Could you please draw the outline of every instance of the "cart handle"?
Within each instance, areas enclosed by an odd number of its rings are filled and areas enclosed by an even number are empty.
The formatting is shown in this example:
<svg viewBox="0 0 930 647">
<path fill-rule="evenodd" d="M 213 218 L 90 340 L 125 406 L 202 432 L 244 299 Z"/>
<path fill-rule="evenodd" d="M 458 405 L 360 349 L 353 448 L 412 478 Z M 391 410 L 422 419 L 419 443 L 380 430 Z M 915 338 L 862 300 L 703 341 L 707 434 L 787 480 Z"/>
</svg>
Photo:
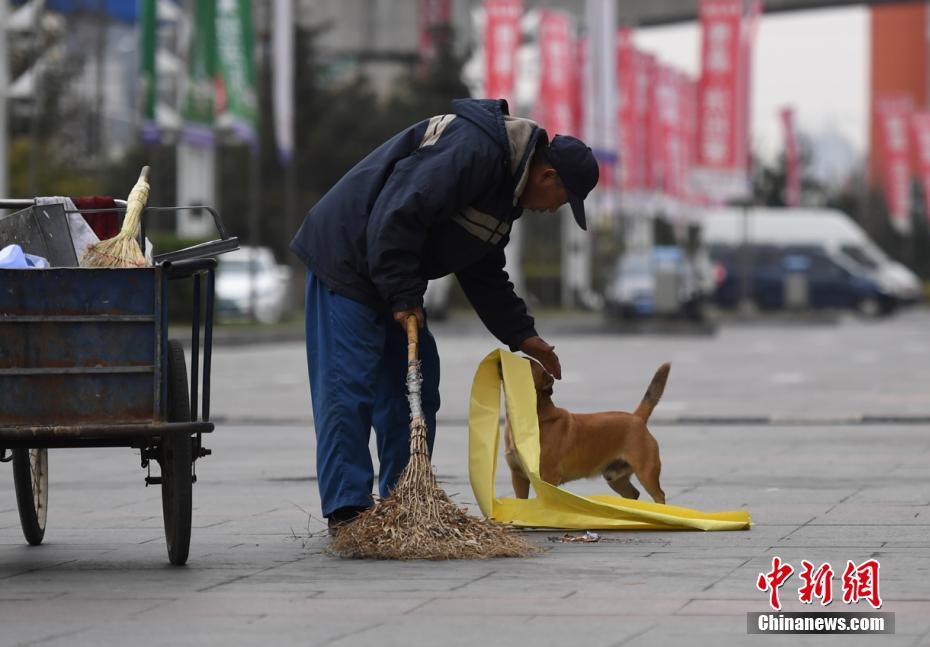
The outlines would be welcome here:
<svg viewBox="0 0 930 647">
<path fill-rule="evenodd" d="M 190 206 L 158 207 L 152 206 L 145 207 L 145 211 L 172 211 L 202 209 L 210 213 L 214 221 L 217 230 L 223 240 L 230 238 L 219 214 L 214 208 L 204 205 L 192 205 Z M 4 199 L 0 198 L 0 209 L 17 209 L 30 207 L 36 205 L 35 199 Z M 85 212 L 89 213 L 112 211 L 112 208 L 101 208 L 99 209 L 78 210 L 82 213 Z M 126 208 L 126 200 L 118 199 L 113 199 L 117 208 Z"/>
</svg>

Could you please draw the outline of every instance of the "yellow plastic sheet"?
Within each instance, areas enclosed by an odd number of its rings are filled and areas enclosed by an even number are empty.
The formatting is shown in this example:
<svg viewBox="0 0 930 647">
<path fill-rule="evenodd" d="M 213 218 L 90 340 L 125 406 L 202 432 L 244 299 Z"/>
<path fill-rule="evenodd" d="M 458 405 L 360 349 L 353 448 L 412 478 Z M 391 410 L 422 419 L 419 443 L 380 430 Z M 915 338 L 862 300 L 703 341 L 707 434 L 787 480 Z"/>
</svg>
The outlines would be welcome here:
<svg viewBox="0 0 930 647">
<path fill-rule="evenodd" d="M 539 474 L 540 447 L 535 393 L 529 361 L 507 351 L 498 349 L 489 354 L 478 367 L 472 387 L 469 416 L 469 474 L 474 494 L 484 515 L 496 521 L 516 526 L 566 529 L 685 530 L 739 530 L 750 528 L 750 514 L 744 510 L 709 513 L 681 507 L 625 498 L 613 495 L 580 496 L 543 481 Z M 500 436 L 500 395 L 503 382 L 506 405 L 518 455 L 527 469 L 535 497 L 530 499 L 496 498 L 494 484 Z"/>
</svg>

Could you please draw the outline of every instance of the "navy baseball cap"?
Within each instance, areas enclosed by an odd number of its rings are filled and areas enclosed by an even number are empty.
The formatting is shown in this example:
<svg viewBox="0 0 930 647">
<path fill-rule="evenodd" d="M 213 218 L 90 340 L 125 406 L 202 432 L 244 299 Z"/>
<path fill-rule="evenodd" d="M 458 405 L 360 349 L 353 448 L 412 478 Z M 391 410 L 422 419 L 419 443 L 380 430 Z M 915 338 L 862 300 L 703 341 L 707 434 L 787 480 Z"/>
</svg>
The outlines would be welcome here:
<svg viewBox="0 0 930 647">
<path fill-rule="evenodd" d="M 558 174 L 568 193 L 568 200 L 577 223 L 583 230 L 587 230 L 584 208 L 584 200 L 597 183 L 599 178 L 599 167 L 591 148 L 575 137 L 557 134 L 551 141 L 546 152 L 548 160 Z"/>
</svg>

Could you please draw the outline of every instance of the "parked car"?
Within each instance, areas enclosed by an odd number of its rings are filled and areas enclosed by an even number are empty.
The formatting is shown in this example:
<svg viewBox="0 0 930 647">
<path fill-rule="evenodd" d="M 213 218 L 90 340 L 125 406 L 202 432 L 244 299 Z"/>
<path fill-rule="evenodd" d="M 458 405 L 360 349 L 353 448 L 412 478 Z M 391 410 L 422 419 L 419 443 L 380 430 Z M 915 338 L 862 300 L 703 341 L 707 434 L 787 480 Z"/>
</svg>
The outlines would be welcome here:
<svg viewBox="0 0 930 647">
<path fill-rule="evenodd" d="M 878 285 L 883 293 L 893 296 L 899 304 L 914 303 L 922 298 L 921 284 L 917 276 L 905 266 L 891 259 L 871 240 L 860 226 L 844 213 L 831 209 L 791 208 L 771 208 L 753 207 L 747 213 L 740 209 L 730 208 L 712 209 L 702 217 L 702 238 L 710 246 L 738 247 L 746 236 L 751 245 L 777 247 L 804 246 L 815 247 L 855 275 L 869 279 Z"/>
<path fill-rule="evenodd" d="M 605 289 L 605 305 L 608 315 L 626 319 L 658 315 L 682 316 L 696 320 L 702 319 L 704 299 L 711 294 L 713 285 L 712 266 L 706 256 L 699 256 L 698 260 L 690 259 L 678 246 L 657 246 L 651 249 L 629 252 L 619 259 Z M 660 294 L 664 288 L 675 294 Z"/>
<path fill-rule="evenodd" d="M 839 263 L 819 246 L 797 246 L 753 245 L 750 251 L 751 296 L 756 305 L 763 309 L 779 309 L 786 306 L 788 276 L 803 277 L 808 307 L 812 309 L 854 309 L 867 316 L 878 316 L 892 312 L 898 304 L 898 298 L 879 284 L 873 277 L 861 274 Z M 719 269 L 721 281 L 715 294 L 715 301 L 722 307 L 735 307 L 739 302 L 741 294 L 742 268 L 741 251 L 739 247 L 715 245 L 711 247 L 711 256 Z"/>
<path fill-rule="evenodd" d="M 237 250 L 219 256 L 216 284 L 216 308 L 220 319 L 237 320 L 248 318 L 253 310 L 253 291 L 255 319 L 263 323 L 278 322 L 286 311 L 291 273 L 290 267 L 276 263 L 272 250 L 267 247 L 244 246 Z"/>
</svg>

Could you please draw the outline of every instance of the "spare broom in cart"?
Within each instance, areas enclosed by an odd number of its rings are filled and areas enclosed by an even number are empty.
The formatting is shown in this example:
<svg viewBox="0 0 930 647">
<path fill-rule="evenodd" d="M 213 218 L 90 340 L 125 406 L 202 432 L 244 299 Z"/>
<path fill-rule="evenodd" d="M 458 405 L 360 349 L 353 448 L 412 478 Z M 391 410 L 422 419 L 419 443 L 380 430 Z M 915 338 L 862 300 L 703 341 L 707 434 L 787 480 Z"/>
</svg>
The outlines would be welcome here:
<svg viewBox="0 0 930 647">
<path fill-rule="evenodd" d="M 341 557 L 403 560 L 422 559 L 440 560 L 451 559 L 481 559 L 493 557 L 520 557 L 539 553 L 538 549 L 516 532 L 487 520 L 480 520 L 468 515 L 464 509 L 455 505 L 438 485 L 431 466 L 427 441 L 427 425 L 423 415 L 420 396 L 422 380 L 417 354 L 418 325 L 415 315 L 406 320 L 408 343 L 408 365 L 406 381 L 410 408 L 410 459 L 391 495 L 360 515 L 340 530 L 329 547 L 329 551 Z"/>
<path fill-rule="evenodd" d="M 129 195 L 122 227 L 119 233 L 114 237 L 89 246 L 80 264 L 85 267 L 106 267 L 123 268 L 142 267 L 146 266 L 145 258 L 137 240 L 141 230 L 142 213 L 146 205 L 150 189 L 148 180 L 149 166 L 144 166 L 137 181 Z"/>
</svg>

